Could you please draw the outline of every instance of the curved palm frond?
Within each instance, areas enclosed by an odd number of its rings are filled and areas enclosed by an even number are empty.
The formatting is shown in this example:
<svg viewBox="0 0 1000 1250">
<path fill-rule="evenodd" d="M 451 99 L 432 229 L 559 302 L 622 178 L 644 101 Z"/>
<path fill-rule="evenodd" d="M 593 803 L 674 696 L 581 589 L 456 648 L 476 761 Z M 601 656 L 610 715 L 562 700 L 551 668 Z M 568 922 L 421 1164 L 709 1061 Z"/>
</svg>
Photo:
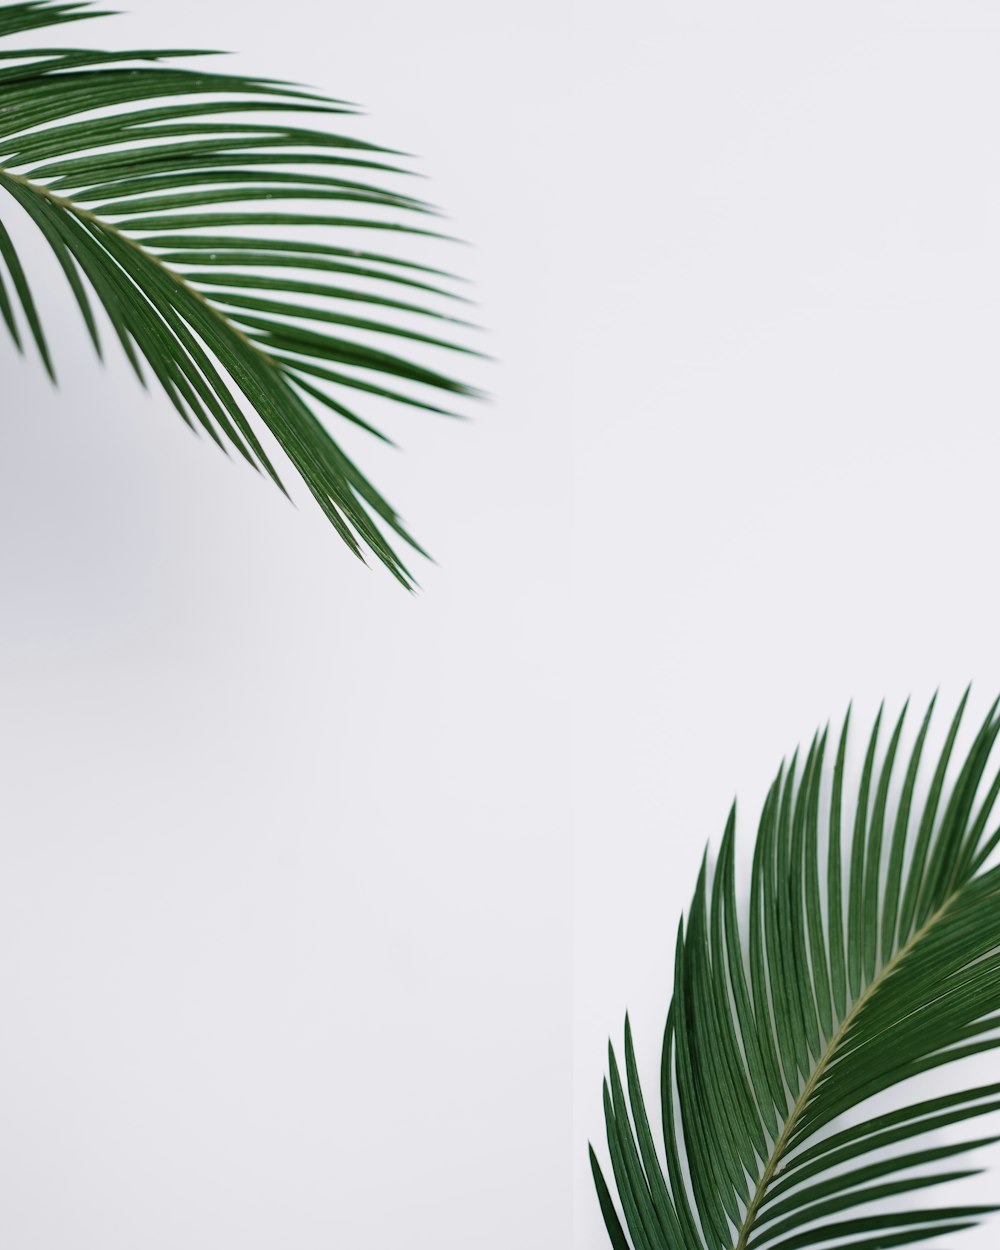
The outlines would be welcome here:
<svg viewBox="0 0 1000 1250">
<path fill-rule="evenodd" d="M 60 264 L 98 354 L 102 350 L 94 304 L 100 306 L 141 382 L 144 362 L 184 419 L 282 484 L 246 413 L 260 418 L 352 552 L 372 551 L 406 586 L 412 578 L 383 531 L 389 530 L 419 551 L 397 516 L 315 415 L 323 409 L 378 434 L 354 409 L 353 396 L 369 396 L 453 416 L 434 396 L 463 397 L 474 390 L 403 353 L 406 344 L 475 354 L 455 340 L 463 321 L 451 314 L 449 275 L 380 250 L 354 247 L 357 230 L 378 237 L 446 237 L 427 227 L 434 210 L 419 199 L 387 188 L 405 171 L 397 154 L 343 134 L 299 125 L 302 114 L 353 114 L 352 107 L 278 82 L 174 66 L 174 58 L 205 52 L 149 51 L 100 52 L 51 48 L 0 50 L 0 188 L 28 214 Z M 31 289 L 11 236 L 0 219 L 0 313 L 19 350 L 29 337 L 53 377 L 52 359 Z M 29 0 L 0 7 L 0 37 L 99 15 L 88 1 Z M 318 211 L 277 210 L 274 201 L 319 201 Z M 311 227 L 326 231 L 318 242 L 305 237 Z"/>
<path fill-rule="evenodd" d="M 951 762 L 968 691 L 950 725 L 922 804 L 914 797 L 933 704 L 922 721 L 904 769 L 897 761 L 906 707 L 879 752 L 881 710 L 868 740 L 851 827 L 844 783 L 849 716 L 839 736 L 828 806 L 823 782 L 829 730 L 815 736 L 800 770 L 797 757 L 779 771 L 764 804 L 751 870 L 747 915 L 738 907 L 734 849 L 735 811 L 730 816 L 712 875 L 703 864 L 689 913 L 677 940 L 674 992 L 664 1035 L 661 1072 L 663 1164 L 647 1117 L 628 1020 L 625 1029 L 625 1082 L 612 1051 L 604 1095 L 608 1145 L 624 1226 L 592 1148 L 591 1165 L 608 1233 L 619 1250 L 741 1250 L 798 1250 L 821 1245 L 861 1248 L 905 1246 L 967 1228 L 994 1206 L 924 1206 L 923 1191 L 974 1174 L 955 1159 L 992 1140 L 968 1131 L 942 1145 L 936 1134 L 1000 1109 L 1000 1083 L 914 1101 L 874 1115 L 868 1100 L 924 1072 L 1000 1046 L 1000 869 L 987 865 L 1000 833 L 988 831 L 1000 780 L 984 781 L 1000 723 L 995 703 L 959 767 Z"/>
</svg>

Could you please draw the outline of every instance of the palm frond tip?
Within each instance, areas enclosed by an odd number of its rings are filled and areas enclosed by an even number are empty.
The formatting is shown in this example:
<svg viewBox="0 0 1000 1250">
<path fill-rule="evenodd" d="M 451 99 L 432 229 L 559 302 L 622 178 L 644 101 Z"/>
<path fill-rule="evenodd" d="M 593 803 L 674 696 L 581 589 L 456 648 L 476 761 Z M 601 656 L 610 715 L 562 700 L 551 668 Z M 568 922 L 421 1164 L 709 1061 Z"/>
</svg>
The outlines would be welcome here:
<svg viewBox="0 0 1000 1250">
<path fill-rule="evenodd" d="M 959 1156 L 1000 1139 L 971 1131 L 967 1125 L 1000 1108 L 1000 1083 L 913 1101 L 911 1088 L 895 1109 L 874 1114 L 868 1100 L 924 1073 L 1000 1046 L 1000 868 L 989 866 L 1000 832 L 988 828 L 1000 787 L 1000 773 L 987 783 L 990 754 L 1000 731 L 995 703 L 960 764 L 952 758 L 966 701 L 963 697 L 923 791 L 918 780 L 933 700 L 905 760 L 900 745 L 906 709 L 886 733 L 880 712 L 868 741 L 855 803 L 846 801 L 845 764 L 849 716 L 834 748 L 827 730 L 816 735 L 801 765 L 796 757 L 779 771 L 765 801 L 754 852 L 747 909 L 738 908 L 734 812 L 728 821 L 713 874 L 703 865 L 676 951 L 674 992 L 664 1033 L 660 1089 L 662 1142 L 656 1145 L 643 1096 L 629 1021 L 624 1028 L 624 1079 L 612 1047 L 604 1092 L 607 1144 L 617 1204 L 593 1148 L 590 1155 L 598 1199 L 614 1250 L 803 1250 L 811 1246 L 866 1248 L 905 1246 L 963 1230 L 997 1208 L 987 1205 L 924 1205 L 924 1191 L 974 1174 Z M 962 1141 L 938 1134 L 959 1127 Z M 834 754 L 831 783 L 824 763 Z"/>
<path fill-rule="evenodd" d="M 451 404 L 477 393 L 472 388 L 411 356 L 405 344 L 475 355 L 454 332 L 468 323 L 450 313 L 447 301 L 460 301 L 447 274 L 380 248 L 353 247 L 356 230 L 377 238 L 445 237 L 430 226 L 435 209 L 392 185 L 406 170 L 396 153 L 351 136 L 301 124 L 302 116 L 351 114 L 352 107 L 278 82 L 175 66 L 176 50 L 108 52 L 17 48 L 0 54 L 0 188 L 25 211 L 51 247 L 100 354 L 99 306 L 140 381 L 148 369 L 185 421 L 284 485 L 254 430 L 253 416 L 261 420 L 352 552 L 372 552 L 407 586 L 412 577 L 390 541 L 392 534 L 419 551 L 397 516 L 315 414 L 323 410 L 376 434 L 354 403 L 365 395 L 452 416 Z M 0 220 L 0 315 L 19 351 L 31 340 L 51 376 L 56 372 L 27 273 L 10 233 Z M 101 15 L 87 3 L 30 0 L 0 6 L 0 37 Z M 309 202 L 319 211 L 275 209 L 274 201 Z M 320 232 L 314 242 L 302 236 L 308 227 Z"/>
</svg>

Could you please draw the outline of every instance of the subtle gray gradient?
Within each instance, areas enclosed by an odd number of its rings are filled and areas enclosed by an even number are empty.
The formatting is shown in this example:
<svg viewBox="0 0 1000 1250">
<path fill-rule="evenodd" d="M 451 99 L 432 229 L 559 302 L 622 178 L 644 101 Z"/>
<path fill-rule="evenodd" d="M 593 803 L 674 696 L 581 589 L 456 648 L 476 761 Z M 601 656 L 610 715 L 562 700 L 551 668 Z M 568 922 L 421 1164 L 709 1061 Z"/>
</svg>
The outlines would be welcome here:
<svg viewBox="0 0 1000 1250">
<path fill-rule="evenodd" d="M 568 1244 L 571 1201 L 570 1051 L 569 490 L 565 288 L 553 271 L 564 194 L 555 167 L 565 88 L 552 71 L 566 27 L 559 10 L 383 0 L 362 5 L 129 0 L 130 14 L 44 33 L 39 45 L 231 47 L 233 68 L 306 81 L 366 105 L 365 137 L 419 153 L 427 191 L 475 246 L 436 254 L 472 277 L 500 366 L 476 374 L 497 398 L 464 425 L 406 412 L 387 419 L 404 452 L 352 443 L 440 564 L 417 569 L 425 591 L 415 598 L 355 562 L 308 499 L 295 510 L 265 481 L 187 431 L 161 397 L 143 395 L 113 348 L 105 370 L 95 363 L 76 310 L 38 242 L 18 223 L 56 350 L 60 392 L 0 340 L 0 1134 L 0 1244 L 7 1250 L 487 1249 Z"/>
<path fill-rule="evenodd" d="M 368 105 L 370 137 L 420 153 L 432 196 L 452 213 L 500 363 L 481 375 L 498 400 L 464 427 L 400 413 L 390 424 L 405 453 L 365 447 L 366 465 L 440 561 L 415 599 L 353 562 L 308 502 L 295 511 L 261 480 L 190 435 L 160 398 L 143 396 L 118 358 L 101 370 L 52 266 L 22 228 L 33 266 L 48 266 L 43 301 L 61 369 L 60 394 L 4 343 L 0 441 L 0 1244 L 13 1250 L 198 1250 L 331 1247 L 555 1250 L 595 1250 L 607 1247 L 584 1156 L 587 1137 L 600 1141 L 604 1043 L 630 1008 L 644 1070 L 652 1074 L 669 991 L 673 935 L 703 852 L 737 793 L 745 838 L 777 759 L 854 696 L 862 720 L 882 695 L 953 698 L 974 677 L 977 712 L 1000 685 L 995 591 L 1000 319 L 1000 11 L 986 2 L 653 0 L 468 3 L 140 0 L 128 16 L 65 30 L 54 43 L 186 43 L 239 49 L 232 66 L 309 81 Z M 961 1238 L 969 1250 L 995 1245 L 995 1223 Z M 989 1176 L 966 1192 L 993 1196 Z"/>
</svg>

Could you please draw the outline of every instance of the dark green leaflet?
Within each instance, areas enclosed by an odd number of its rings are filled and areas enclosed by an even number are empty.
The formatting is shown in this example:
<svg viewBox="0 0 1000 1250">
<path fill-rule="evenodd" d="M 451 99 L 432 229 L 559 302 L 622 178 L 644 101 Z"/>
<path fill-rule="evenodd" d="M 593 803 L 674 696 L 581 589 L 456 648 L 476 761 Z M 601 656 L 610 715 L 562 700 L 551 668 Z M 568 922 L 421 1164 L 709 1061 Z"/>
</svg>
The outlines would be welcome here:
<svg viewBox="0 0 1000 1250">
<path fill-rule="evenodd" d="M 968 691 L 948 729 L 922 801 L 919 778 L 934 702 L 921 720 L 912 749 L 901 751 L 906 707 L 880 744 L 881 711 L 867 739 L 856 795 L 846 795 L 847 721 L 840 735 L 826 807 L 820 801 L 829 732 L 818 733 L 804 758 L 782 766 L 766 800 L 755 848 L 747 923 L 741 924 L 734 864 L 735 813 L 727 823 L 714 873 L 703 863 L 686 923 L 678 935 L 674 987 L 662 1055 L 663 1144 L 652 1139 L 627 1020 L 624 1083 L 612 1049 L 605 1107 L 615 1199 L 593 1150 L 591 1162 L 603 1217 L 615 1250 L 804 1250 L 813 1245 L 875 1248 L 911 1245 L 968 1228 L 997 1208 L 987 1205 L 924 1206 L 923 1196 L 976 1173 L 950 1162 L 1000 1139 L 980 1134 L 942 1143 L 935 1135 L 1000 1111 L 1000 1085 L 993 1084 L 917 1101 L 864 1119 L 866 1101 L 920 1074 L 1000 1046 L 1000 869 L 987 861 L 1000 839 L 993 824 L 1000 774 L 989 766 L 1000 729 L 996 703 L 990 709 L 958 767 L 952 764 Z"/>
<path fill-rule="evenodd" d="M 154 378 L 184 420 L 270 476 L 284 490 L 279 469 L 265 453 L 254 424 L 263 422 L 345 543 L 359 556 L 372 552 L 407 587 L 413 580 L 389 536 L 424 554 L 391 508 L 315 414 L 322 411 L 389 442 L 353 405 L 368 395 L 410 409 L 455 415 L 433 400 L 440 392 L 463 401 L 479 392 L 419 357 L 426 351 L 480 356 L 458 337 L 471 326 L 450 310 L 465 299 L 452 289 L 453 276 L 405 257 L 350 246 L 356 230 L 386 239 L 445 238 L 427 225 L 436 209 L 392 181 L 411 175 L 398 153 L 353 136 L 300 124 L 309 115 L 351 117 L 353 106 L 274 81 L 177 66 L 176 58 L 207 53 L 169 50 L 85 51 L 7 47 L 0 50 L 0 190 L 25 211 L 54 252 L 96 351 L 101 352 L 101 313 L 140 379 Z M 25 267 L 0 216 L 0 315 L 19 351 L 32 341 L 51 375 L 55 370 Z M 0 38 L 99 15 L 88 3 L 33 0 L 0 6 Z M 428 319 L 441 335 L 413 327 L 413 317 Z M 308 212 L 308 201 L 320 201 L 326 211 Z M 300 237 L 302 227 L 314 229 L 316 240 Z M 332 283 L 314 280 L 323 273 L 338 276 Z"/>
</svg>

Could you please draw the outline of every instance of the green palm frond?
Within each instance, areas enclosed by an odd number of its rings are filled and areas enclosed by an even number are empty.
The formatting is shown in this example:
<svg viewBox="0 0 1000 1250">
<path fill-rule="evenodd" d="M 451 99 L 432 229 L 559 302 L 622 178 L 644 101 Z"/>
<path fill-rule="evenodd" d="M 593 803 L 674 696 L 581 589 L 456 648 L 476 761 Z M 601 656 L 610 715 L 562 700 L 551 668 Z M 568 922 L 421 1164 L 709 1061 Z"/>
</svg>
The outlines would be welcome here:
<svg viewBox="0 0 1000 1250">
<path fill-rule="evenodd" d="M 855 802 L 844 801 L 848 721 L 838 739 L 831 783 L 825 771 L 829 731 L 816 735 L 804 759 L 781 768 L 764 803 L 750 876 L 748 907 L 738 907 L 734 812 L 730 815 L 713 873 L 703 864 L 689 912 L 677 940 L 674 990 L 663 1041 L 661 1076 L 662 1147 L 656 1145 L 646 1110 L 628 1020 L 625 1029 L 623 1082 L 613 1049 L 604 1093 L 608 1148 L 623 1222 L 592 1148 L 591 1163 L 606 1226 L 615 1250 L 796 1250 L 823 1245 L 862 1248 L 905 1246 L 970 1227 L 994 1206 L 924 1204 L 926 1190 L 974 1174 L 959 1156 L 992 1140 L 966 1126 L 1000 1107 L 1000 1083 L 913 1101 L 914 1087 L 896 1093 L 894 1109 L 871 1108 L 869 1100 L 921 1074 L 1000 1046 L 1000 868 L 988 866 L 1000 833 L 987 830 L 1000 788 L 1000 774 L 987 783 L 988 760 L 1000 730 L 995 703 L 960 766 L 952 760 L 967 695 L 958 707 L 920 803 L 917 779 L 933 707 L 928 708 L 904 767 L 900 747 L 905 708 L 880 749 L 881 711 L 870 734 Z M 941 1142 L 939 1131 L 957 1126 L 962 1140 Z"/>
<path fill-rule="evenodd" d="M 146 366 L 185 421 L 266 473 L 285 489 L 250 420 L 259 418 L 353 553 L 373 552 L 407 586 L 412 578 L 386 536 L 389 531 L 419 551 L 397 516 L 316 416 L 322 410 L 377 434 L 355 410 L 355 399 L 367 396 L 449 416 L 455 399 L 476 393 L 471 388 L 415 358 L 429 348 L 476 355 L 458 341 L 467 322 L 452 313 L 459 296 L 447 274 L 396 255 L 394 248 L 354 246 L 357 238 L 445 237 L 429 227 L 435 210 L 410 194 L 390 189 L 407 172 L 398 155 L 354 137 L 300 124 L 308 115 L 350 115 L 351 106 L 273 81 L 176 67 L 175 58 L 206 53 L 167 50 L 104 52 L 49 48 L 0 50 L 0 188 L 29 216 L 55 255 L 99 354 L 98 306 L 141 381 Z M 53 378 L 54 365 L 29 281 L 9 231 L 0 217 L 0 314 L 19 350 L 30 339 Z M 29 0 L 0 7 L 0 37 L 100 15 L 84 1 Z"/>
</svg>

